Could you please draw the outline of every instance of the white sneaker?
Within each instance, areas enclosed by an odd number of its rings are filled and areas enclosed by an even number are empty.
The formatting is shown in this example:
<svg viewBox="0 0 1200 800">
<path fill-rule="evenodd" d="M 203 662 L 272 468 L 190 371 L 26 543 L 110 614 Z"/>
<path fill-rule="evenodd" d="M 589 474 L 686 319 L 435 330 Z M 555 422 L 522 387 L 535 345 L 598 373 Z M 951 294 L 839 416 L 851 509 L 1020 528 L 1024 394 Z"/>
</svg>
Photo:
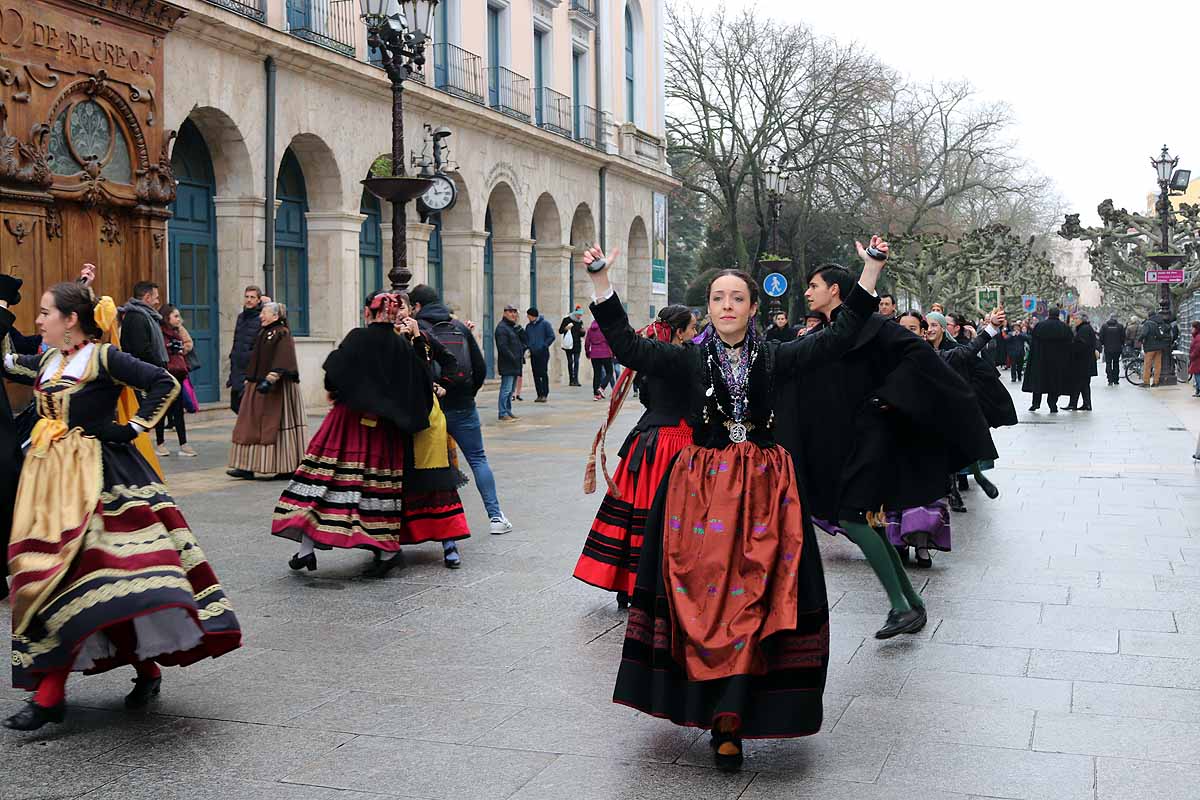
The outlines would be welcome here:
<svg viewBox="0 0 1200 800">
<path fill-rule="evenodd" d="M 514 529 L 512 524 L 505 516 L 501 515 L 490 520 L 490 533 L 493 535 L 501 535 L 511 533 Z"/>
<path fill-rule="evenodd" d="M 182 457 L 196 457 L 197 455 L 196 451 L 189 445 L 183 445 L 178 452 L 178 455 Z"/>
<path fill-rule="evenodd" d="M 163 445 L 158 445 L 155 450 L 155 454 L 160 457 L 170 457 L 170 451 L 167 447 Z"/>
</svg>

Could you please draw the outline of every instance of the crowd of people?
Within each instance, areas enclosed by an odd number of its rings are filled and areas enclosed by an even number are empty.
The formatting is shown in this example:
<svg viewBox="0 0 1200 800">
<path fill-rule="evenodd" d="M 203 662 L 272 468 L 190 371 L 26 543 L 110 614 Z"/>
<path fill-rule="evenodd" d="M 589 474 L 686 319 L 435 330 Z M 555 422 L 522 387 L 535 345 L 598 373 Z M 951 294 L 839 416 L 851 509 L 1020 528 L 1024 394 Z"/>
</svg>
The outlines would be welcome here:
<svg viewBox="0 0 1200 800">
<path fill-rule="evenodd" d="M 990 430 L 1018 423 L 1000 368 L 1054 414 L 1063 395 L 1069 409 L 1092 410 L 1090 382 L 1101 356 L 1126 345 L 1127 332 L 1112 318 L 1096 333 L 1085 315 L 1067 324 L 1055 307 L 1044 318 L 1012 322 L 1000 307 L 975 322 L 940 308 L 899 312 L 893 295 L 875 292 L 889 246 L 876 236 L 861 252 L 861 275 L 830 263 L 808 275 L 804 324 L 792 327 L 781 310 L 760 331 L 758 285 L 747 273 L 725 269 L 710 281 L 704 318 L 685 306 L 669 305 L 642 331 L 634 331 L 604 268 L 594 273 L 590 326 L 577 306 L 555 328 L 537 310 L 508 306 L 495 332 L 499 421 L 510 420 L 528 354 L 539 403 L 549 400 L 549 354 L 562 348 L 570 384 L 578 387 L 581 355 L 593 365 L 593 397 L 610 402 L 589 461 L 585 489 L 596 489 L 598 466 L 607 488 L 573 573 L 576 578 L 614 593 L 629 617 L 613 700 L 652 715 L 711 730 L 715 765 L 726 770 L 741 768 L 743 739 L 809 736 L 822 725 L 831 622 L 816 530 L 854 542 L 878 578 L 887 608 L 877 639 L 918 633 L 928 622 L 926 602 L 907 574 L 952 549 L 952 513 L 963 513 L 970 479 L 992 500 L 1001 492 L 984 474 L 999 458 Z M 26 731 L 64 720 L 67 676 L 131 665 L 136 675 L 126 706 L 144 708 L 162 689 L 161 666 L 184 665 L 240 647 L 240 629 L 232 606 L 167 489 L 159 465 L 168 425 L 188 456 L 184 388 L 198 365 L 178 309 L 161 305 L 157 285 L 142 282 L 122 309 L 92 293 L 90 265 L 78 282 L 53 286 L 41 299 L 38 338 L 12 332 L 21 281 L 0 275 L 0 324 L 6 379 L 34 386 L 36 403 L 21 416 L 3 407 L 0 445 L 17 465 L 0 474 L 0 509 L 12 508 L 0 534 L 11 532 L 14 683 L 33 692 L 30 702 L 4 724 Z M 318 551 L 359 549 L 370 555 L 363 577 L 379 579 L 404 566 L 404 547 L 435 541 L 449 570 L 464 566 L 458 543 L 471 535 L 459 491 L 469 480 L 457 461 L 461 449 L 496 536 L 514 530 L 500 506 L 475 401 L 488 371 L 471 323 L 455 319 L 432 287 L 375 292 L 364 299 L 362 325 L 349 332 L 321 366 L 330 409 L 310 440 L 286 306 L 247 286 L 230 356 L 231 407 L 237 414 L 229 460 L 230 477 L 285 479 L 269 530 L 297 548 L 286 561 L 291 571 L 316 571 Z M 619 449 L 620 465 L 612 476 L 606 468 L 605 437 L 631 393 L 645 409 Z M 1200 362 L 1200 329 L 1196 325 L 1192 358 Z M 595 247 L 583 259 L 586 265 L 606 257 Z"/>
</svg>

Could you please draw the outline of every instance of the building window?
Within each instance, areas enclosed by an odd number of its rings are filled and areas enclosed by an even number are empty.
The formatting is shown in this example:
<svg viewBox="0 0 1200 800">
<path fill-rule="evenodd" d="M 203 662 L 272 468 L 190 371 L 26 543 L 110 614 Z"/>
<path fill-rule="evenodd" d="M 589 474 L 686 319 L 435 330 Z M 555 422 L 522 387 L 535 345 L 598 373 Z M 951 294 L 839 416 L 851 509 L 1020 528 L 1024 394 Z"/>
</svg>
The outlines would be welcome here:
<svg viewBox="0 0 1200 800">
<path fill-rule="evenodd" d="M 573 51 L 572 62 L 572 90 L 573 126 L 575 138 L 579 139 L 584 136 L 582 114 L 582 108 L 585 104 L 586 70 L 585 54 L 578 51 Z"/>
<path fill-rule="evenodd" d="M 287 306 L 289 327 L 296 336 L 308 336 L 309 330 L 307 239 L 306 214 L 308 210 L 305 180 L 301 167 L 290 147 L 282 159 L 277 180 L 276 195 L 280 203 L 275 222 L 275 300 Z"/>
<path fill-rule="evenodd" d="M 427 256 L 428 272 L 427 281 L 436 291 L 439 297 L 443 297 L 444 285 L 442 229 L 441 213 L 433 215 L 430 220 L 433 226 L 427 247 Z"/>
<path fill-rule="evenodd" d="M 535 29 L 533 41 L 533 58 L 534 72 L 533 77 L 535 109 L 535 123 L 540 126 L 544 124 L 545 116 L 543 90 L 546 85 L 545 76 L 546 44 L 548 37 L 544 31 Z"/>
<path fill-rule="evenodd" d="M 361 292 L 364 298 L 371 293 L 384 288 L 384 275 L 382 253 L 381 207 L 378 198 L 364 190 L 360 205 L 360 212 L 366 216 L 360 227 L 359 245 Z"/>
<path fill-rule="evenodd" d="M 71 176 L 85 172 L 84 164 L 98 164 L 102 178 L 121 184 L 132 184 L 134 179 L 128 143 L 120 125 L 104 106 L 92 99 L 71 103 L 56 117 L 50 131 L 48 160 L 53 174 Z"/>
<path fill-rule="evenodd" d="M 627 4 L 624 15 L 625 43 L 624 55 L 625 61 L 625 81 L 626 121 L 630 123 L 636 123 L 636 111 L 635 46 L 633 13 Z"/>
</svg>

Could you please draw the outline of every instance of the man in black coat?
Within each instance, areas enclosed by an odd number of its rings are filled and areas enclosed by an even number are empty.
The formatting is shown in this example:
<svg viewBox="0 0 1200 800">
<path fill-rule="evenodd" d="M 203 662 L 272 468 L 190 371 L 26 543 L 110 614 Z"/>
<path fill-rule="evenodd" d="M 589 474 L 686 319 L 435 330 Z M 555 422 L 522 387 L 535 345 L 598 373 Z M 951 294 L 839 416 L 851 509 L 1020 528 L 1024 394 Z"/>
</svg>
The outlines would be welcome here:
<svg viewBox="0 0 1200 800">
<path fill-rule="evenodd" d="M 567 360 L 569 381 L 569 385 L 573 387 L 580 387 L 579 372 L 580 358 L 583 346 L 584 332 L 582 321 L 582 311 L 577 307 L 571 314 L 563 318 L 558 330 L 560 337 L 570 331 L 572 338 L 572 347 L 564 350 Z"/>
<path fill-rule="evenodd" d="M 504 308 L 503 317 L 495 329 L 494 338 L 496 353 L 496 369 L 501 377 L 501 386 L 498 401 L 499 420 L 503 422 L 515 421 L 517 419 L 512 413 L 512 400 L 516 389 L 517 379 L 522 375 L 525 346 L 522 333 L 516 322 L 518 311 L 516 307 L 510 304 Z"/>
<path fill-rule="evenodd" d="M 245 372 L 250 360 L 254 345 L 261 327 L 260 318 L 262 307 L 262 290 L 257 286 L 252 285 L 246 287 L 243 294 L 243 308 L 236 320 L 233 341 L 229 357 L 230 361 L 230 373 L 226 384 L 230 391 L 230 406 L 235 414 L 239 411 L 245 382 Z"/>
<path fill-rule="evenodd" d="M 1098 338 L 1086 315 L 1083 315 L 1079 324 L 1076 328 L 1071 346 L 1071 381 L 1070 402 L 1066 408 L 1073 411 L 1077 410 L 1092 411 L 1090 384 L 1091 378 L 1097 375 L 1096 356 L 1098 348 Z M 1077 405 L 1081 394 L 1083 405 Z"/>
<path fill-rule="evenodd" d="M 1108 385 L 1113 386 L 1119 385 L 1120 373 L 1120 358 L 1125 346 L 1126 338 L 1125 327 L 1118 322 L 1117 313 L 1112 313 L 1109 318 L 1101 327 L 1099 333 L 1099 339 L 1102 346 L 1105 362 Z"/>
<path fill-rule="evenodd" d="M 158 312 L 160 301 L 159 287 L 155 282 L 143 281 L 134 285 L 132 296 L 121 309 L 121 350 L 147 363 L 163 368 L 167 366 L 168 356 L 161 327 L 162 319 Z"/>
<path fill-rule="evenodd" d="M 7 395 L 0 380 L 0 554 L 7 553 L 21 461 L 20 438 Z M 4 343 L 0 350 L 5 354 L 13 352 L 9 338 L 15 322 L 15 316 L 9 308 L 20 303 L 21 280 L 10 275 L 0 275 L 0 343 Z M 0 557 L 0 599 L 8 596 L 7 573 L 7 556 Z"/>
<path fill-rule="evenodd" d="M 1040 410 L 1042 396 L 1046 395 L 1051 415 L 1058 413 L 1057 400 L 1060 395 L 1070 395 L 1071 387 L 1069 376 L 1071 343 L 1073 336 L 1069 327 L 1059 319 L 1060 311 L 1057 305 L 1049 308 L 1047 319 L 1035 325 L 1030 334 L 1030 349 L 1029 360 L 1022 385 L 1022 391 L 1033 395 L 1030 411 Z"/>
<path fill-rule="evenodd" d="M 776 440 L 791 452 L 803 491 L 805 508 L 825 529 L 841 529 L 861 549 L 886 590 L 892 609 L 878 639 L 920 630 L 926 619 L 923 600 L 911 585 L 896 551 L 865 523 L 865 512 L 927 505 L 946 495 L 946 476 L 978 460 L 997 457 L 987 426 L 967 385 L 925 341 L 876 313 L 863 327 L 852 350 L 819 373 L 777 387 Z M 806 296 L 812 309 L 833 319 L 854 282 L 847 269 L 830 265 L 812 272 Z M 906 453 L 905 470 L 894 469 L 895 453 Z"/>
</svg>

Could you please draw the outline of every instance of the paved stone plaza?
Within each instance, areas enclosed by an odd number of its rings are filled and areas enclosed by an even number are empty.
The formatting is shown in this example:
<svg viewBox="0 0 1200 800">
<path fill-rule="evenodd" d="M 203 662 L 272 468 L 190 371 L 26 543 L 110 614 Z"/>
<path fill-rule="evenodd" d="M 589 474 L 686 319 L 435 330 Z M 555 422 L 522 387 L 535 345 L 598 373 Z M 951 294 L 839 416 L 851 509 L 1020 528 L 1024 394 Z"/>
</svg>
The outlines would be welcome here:
<svg viewBox="0 0 1200 800">
<path fill-rule="evenodd" d="M 912 572 L 929 603 L 930 625 L 920 634 L 878 643 L 871 635 L 886 615 L 886 598 L 856 548 L 821 536 L 834 628 L 824 731 L 814 738 L 748 744 L 745 771 L 735 776 L 713 770 L 706 737 L 610 703 L 624 623 L 610 596 L 571 579 L 570 573 L 600 498 L 580 492 L 587 448 L 603 410 L 581 390 L 556 389 L 551 405 L 516 404 L 521 423 L 500 429 L 487 412 L 487 437 L 504 507 L 518 529 L 504 537 L 491 537 L 474 485 L 463 489 L 475 536 L 462 544 L 463 569 L 445 570 L 437 544 L 408 550 L 409 567 L 381 583 L 357 579 L 369 556 L 356 552 L 318 553 L 320 571 L 293 575 L 285 565 L 294 548 L 266 531 L 282 483 L 229 481 L 223 474 L 231 421 L 219 419 L 194 425 L 198 460 L 166 459 L 167 479 L 234 603 L 247 635 L 242 651 L 183 670 L 165 670 L 163 697 L 144 715 L 120 710 L 132 670 L 70 681 L 70 721 L 29 736 L 0 731 L 0 798 L 260 798 L 264 800 L 366 800 L 379 795 L 430 800 L 600 800 L 641 798 L 887 800 L 1200 798 L 1200 519 L 1200 480 L 1190 459 L 1195 443 L 1189 390 L 1112 389 L 1094 383 L 1095 413 L 1029 414 L 1027 396 L 1017 396 L 1023 425 L 998 432 L 1000 500 L 988 502 L 977 489 L 967 494 L 970 513 L 954 517 L 955 552 L 936 555 L 933 570 Z M 0 690 L 0 714 L 15 711 L 24 695 Z M 613 462 L 625 426 L 610 439 Z"/>
</svg>

